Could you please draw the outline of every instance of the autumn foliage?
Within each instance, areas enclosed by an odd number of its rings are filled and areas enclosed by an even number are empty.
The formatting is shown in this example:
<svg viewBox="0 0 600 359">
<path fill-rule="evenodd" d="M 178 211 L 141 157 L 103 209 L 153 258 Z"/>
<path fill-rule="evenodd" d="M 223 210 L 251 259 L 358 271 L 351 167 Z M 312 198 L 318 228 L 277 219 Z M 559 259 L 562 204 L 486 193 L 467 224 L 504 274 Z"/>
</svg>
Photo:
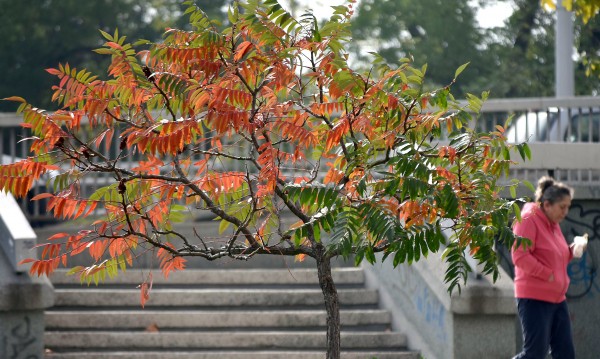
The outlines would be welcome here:
<svg viewBox="0 0 600 359">
<path fill-rule="evenodd" d="M 497 274 L 494 238 L 511 244 L 514 238 L 507 225 L 516 203 L 500 198 L 498 181 L 512 162 L 502 126 L 490 133 L 478 133 L 474 128 L 483 99 L 473 96 L 461 104 L 450 94 L 452 83 L 441 89 L 429 89 L 425 81 L 426 66 L 416 67 L 406 58 L 393 67 L 376 55 L 367 72 L 352 69 L 343 45 L 349 40 L 348 22 L 353 6 L 336 6 L 331 18 L 320 25 L 310 13 L 295 19 L 274 0 L 247 2 L 229 9 L 229 24 L 224 29 L 209 20 L 193 3 L 188 3 L 191 30 L 168 29 L 160 43 L 129 43 L 123 35 L 101 32 L 107 42 L 95 52 L 112 58 L 105 78 L 65 63 L 47 71 L 58 79 L 52 97 L 59 110 L 48 113 L 17 97 L 7 99 L 19 102 L 24 126 L 30 129 L 31 156 L 16 163 L 0 166 L 0 188 L 22 197 L 39 181 L 47 179 L 51 191 L 32 198 L 46 200 L 55 217 L 65 220 L 89 218 L 88 226 L 75 234 L 59 233 L 42 242 L 39 259 L 30 259 L 32 274 L 49 274 L 60 265 L 69 266 L 69 258 L 85 252 L 93 258 L 89 266 L 72 268 L 85 280 L 96 281 L 133 265 L 138 251 L 155 250 L 164 274 L 185 268 L 186 257 L 249 259 L 258 254 L 309 257 L 321 261 L 340 256 L 375 262 L 379 252 L 396 264 L 415 261 L 442 248 L 448 265 L 447 280 L 453 289 L 469 270 L 464 256 L 467 251 L 483 264 L 486 272 Z M 220 238 L 205 238 L 200 232 L 191 238 L 178 232 L 176 222 L 199 213 L 209 213 L 220 222 Z M 90 194 L 82 192 L 83 185 L 99 177 L 103 178 Z M 528 157 L 527 145 L 517 145 L 522 157 Z M 142 303 L 147 296 L 149 285 L 142 286 Z"/>
</svg>

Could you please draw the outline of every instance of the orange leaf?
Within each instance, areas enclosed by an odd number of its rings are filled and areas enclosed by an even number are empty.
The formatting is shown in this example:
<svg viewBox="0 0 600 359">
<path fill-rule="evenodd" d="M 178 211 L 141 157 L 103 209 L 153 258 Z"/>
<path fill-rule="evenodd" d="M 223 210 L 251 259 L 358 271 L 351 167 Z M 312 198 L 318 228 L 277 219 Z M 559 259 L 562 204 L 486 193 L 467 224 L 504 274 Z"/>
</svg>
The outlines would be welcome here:
<svg viewBox="0 0 600 359">
<path fill-rule="evenodd" d="M 246 55 L 253 44 L 252 43 L 248 41 L 243 41 L 238 47 L 235 55 L 234 56 L 234 61 L 238 61 Z"/>
<path fill-rule="evenodd" d="M 3 100 L 8 101 L 13 101 L 17 102 L 26 103 L 26 100 L 21 97 L 17 96 L 13 96 L 5 98 L 1 99 Z"/>
<path fill-rule="evenodd" d="M 144 307 L 146 302 L 149 300 L 150 296 L 150 292 L 152 288 L 152 273 L 149 273 L 148 278 L 149 282 L 145 281 L 139 286 L 140 290 L 140 302 L 143 309 Z"/>
</svg>

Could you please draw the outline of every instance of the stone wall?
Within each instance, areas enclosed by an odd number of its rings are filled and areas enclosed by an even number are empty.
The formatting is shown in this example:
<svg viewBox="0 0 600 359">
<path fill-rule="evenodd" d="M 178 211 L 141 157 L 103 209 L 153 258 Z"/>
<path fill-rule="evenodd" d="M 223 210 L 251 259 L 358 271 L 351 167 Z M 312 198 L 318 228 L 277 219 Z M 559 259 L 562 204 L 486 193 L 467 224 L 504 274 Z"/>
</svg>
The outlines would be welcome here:
<svg viewBox="0 0 600 359">
<path fill-rule="evenodd" d="M 467 359 L 474 358 L 503 359 L 510 358 L 515 353 L 515 310 L 512 283 L 508 275 L 502 275 L 498 282 L 493 283 L 487 277 L 471 278 L 460 294 L 456 292 L 449 296 L 444 281 L 444 265 L 439 254 L 430 254 L 429 257 L 411 265 L 401 265 L 394 269 L 390 261 L 370 266 L 365 266 L 369 283 L 380 290 L 383 306 L 394 311 L 394 324 L 396 329 L 406 333 L 409 339 L 409 348 L 420 350 L 426 359 Z"/>
</svg>

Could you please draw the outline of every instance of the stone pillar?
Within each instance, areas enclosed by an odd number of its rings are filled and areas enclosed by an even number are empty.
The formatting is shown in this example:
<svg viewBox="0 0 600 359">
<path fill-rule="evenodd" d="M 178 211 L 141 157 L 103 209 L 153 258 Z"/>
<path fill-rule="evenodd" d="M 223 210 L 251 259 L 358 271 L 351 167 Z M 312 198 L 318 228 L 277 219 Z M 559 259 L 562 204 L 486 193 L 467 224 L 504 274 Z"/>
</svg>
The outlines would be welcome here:
<svg viewBox="0 0 600 359">
<path fill-rule="evenodd" d="M 23 256 L 34 256 L 35 252 L 25 252 L 25 248 L 31 248 L 35 242 L 35 233 L 31 239 L 33 231 L 26 220 L 23 222 L 24 217 L 12 196 L 0 192 L 0 248 L 0 359 L 43 359 L 44 353 L 44 310 L 53 305 L 54 299 L 52 285 L 46 277 L 30 277 L 26 271 L 26 267 L 17 265 Z"/>
<path fill-rule="evenodd" d="M 557 1 L 555 32 L 555 97 L 572 97 L 575 93 L 575 83 L 573 54 L 574 42 L 574 27 L 573 14 L 565 9 L 561 1 Z"/>
</svg>

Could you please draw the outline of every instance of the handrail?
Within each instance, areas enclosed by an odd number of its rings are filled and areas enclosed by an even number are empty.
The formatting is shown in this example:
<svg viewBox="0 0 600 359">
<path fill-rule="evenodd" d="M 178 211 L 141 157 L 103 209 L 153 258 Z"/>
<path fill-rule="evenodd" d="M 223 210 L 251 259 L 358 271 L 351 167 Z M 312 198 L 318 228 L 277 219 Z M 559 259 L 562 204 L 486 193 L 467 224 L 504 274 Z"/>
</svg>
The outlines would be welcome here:
<svg viewBox="0 0 600 359">
<path fill-rule="evenodd" d="M 509 112 L 518 111 L 539 110 L 551 108 L 579 108 L 600 107 L 600 96 L 579 96 L 575 97 L 562 97 L 516 98 L 508 98 L 498 99 L 494 98 L 486 100 L 482 107 L 482 112 Z M 22 116 L 15 113 L 0 113 L 0 127 L 14 127 L 19 126 L 22 121 Z"/>
</svg>

